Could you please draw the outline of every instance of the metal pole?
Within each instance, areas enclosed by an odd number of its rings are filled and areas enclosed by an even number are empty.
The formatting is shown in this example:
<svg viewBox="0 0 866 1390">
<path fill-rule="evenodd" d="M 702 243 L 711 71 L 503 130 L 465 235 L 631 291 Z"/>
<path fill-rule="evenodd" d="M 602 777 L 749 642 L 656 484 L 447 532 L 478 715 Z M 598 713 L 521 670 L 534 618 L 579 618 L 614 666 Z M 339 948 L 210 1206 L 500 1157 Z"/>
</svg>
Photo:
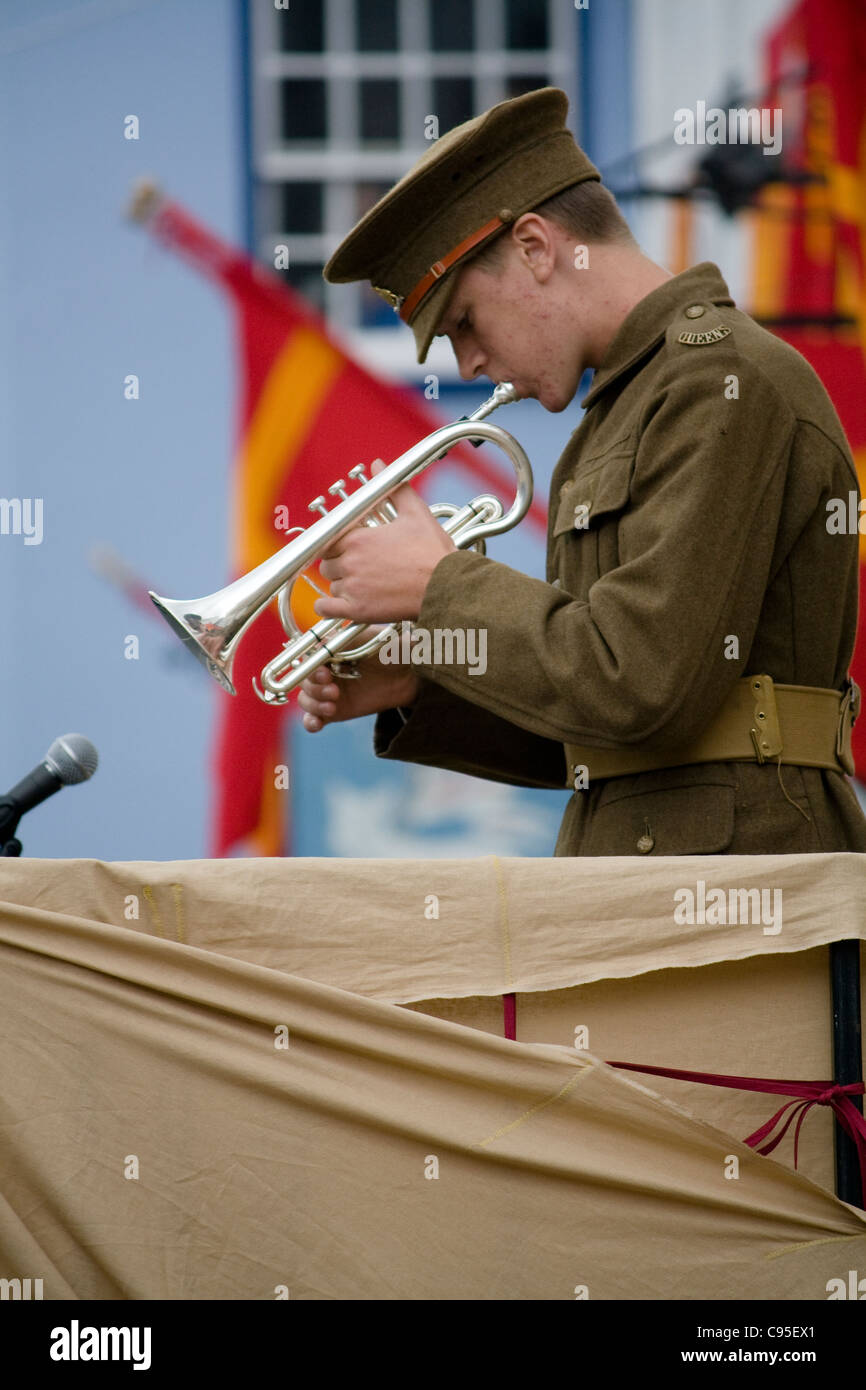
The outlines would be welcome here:
<svg viewBox="0 0 866 1390">
<path fill-rule="evenodd" d="M 836 1084 L 843 1085 L 863 1081 L 863 1062 L 860 975 L 860 940 L 847 940 L 830 944 L 830 965 L 833 1024 L 833 1077 Z M 864 1201 L 857 1150 L 852 1140 L 835 1121 L 836 1196 L 851 1205 L 864 1208 Z M 863 1112 L 863 1096 L 853 1096 L 852 1101 Z"/>
</svg>

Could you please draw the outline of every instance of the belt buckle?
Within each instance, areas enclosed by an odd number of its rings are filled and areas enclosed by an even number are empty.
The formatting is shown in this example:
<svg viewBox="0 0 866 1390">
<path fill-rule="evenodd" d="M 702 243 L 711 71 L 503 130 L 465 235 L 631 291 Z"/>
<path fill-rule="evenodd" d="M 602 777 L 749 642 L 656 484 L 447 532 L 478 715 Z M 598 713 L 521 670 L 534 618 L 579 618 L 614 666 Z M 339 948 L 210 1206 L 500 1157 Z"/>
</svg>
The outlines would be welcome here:
<svg viewBox="0 0 866 1390">
<path fill-rule="evenodd" d="M 761 674 L 749 678 L 750 691 L 754 702 L 754 708 L 750 736 L 755 752 L 757 763 L 762 764 L 768 759 L 778 757 L 782 752 L 782 738 L 774 690 L 773 679 L 767 675 Z"/>
<path fill-rule="evenodd" d="M 856 682 L 849 675 L 846 689 L 841 700 L 836 735 L 836 755 L 845 771 L 850 776 L 855 775 L 855 767 L 851 745 L 851 732 L 860 712 L 861 692 Z"/>
</svg>

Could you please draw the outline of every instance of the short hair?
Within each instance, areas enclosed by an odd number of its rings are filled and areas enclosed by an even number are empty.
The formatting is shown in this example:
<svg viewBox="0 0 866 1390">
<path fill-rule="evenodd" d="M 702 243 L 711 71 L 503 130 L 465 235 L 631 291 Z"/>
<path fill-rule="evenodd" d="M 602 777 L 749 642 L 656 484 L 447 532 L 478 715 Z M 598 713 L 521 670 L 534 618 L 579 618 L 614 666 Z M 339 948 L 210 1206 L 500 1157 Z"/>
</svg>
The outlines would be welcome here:
<svg viewBox="0 0 866 1390">
<path fill-rule="evenodd" d="M 637 243 L 612 193 L 599 180 L 585 180 L 572 185 L 530 210 L 552 221 L 583 243 L 614 243 L 637 247 Z M 476 255 L 471 257 L 472 263 L 485 270 L 498 267 L 502 262 L 508 230 L 507 226 L 484 245 Z"/>
</svg>

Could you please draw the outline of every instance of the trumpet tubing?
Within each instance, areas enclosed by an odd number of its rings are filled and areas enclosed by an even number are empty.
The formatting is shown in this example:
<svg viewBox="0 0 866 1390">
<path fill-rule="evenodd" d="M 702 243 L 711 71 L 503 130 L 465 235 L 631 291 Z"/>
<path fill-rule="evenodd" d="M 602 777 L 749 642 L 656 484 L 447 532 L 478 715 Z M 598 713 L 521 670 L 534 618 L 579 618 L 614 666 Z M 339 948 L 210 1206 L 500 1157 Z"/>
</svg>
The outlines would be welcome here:
<svg viewBox="0 0 866 1390">
<path fill-rule="evenodd" d="M 253 680 L 255 692 L 268 704 L 279 705 L 318 666 L 333 660 L 354 661 L 380 647 L 394 630 L 391 625 L 361 645 L 352 646 L 369 625 L 341 619 L 322 619 L 304 632 L 298 631 L 291 614 L 290 591 L 302 574 L 335 540 L 359 523 L 371 525 L 388 524 L 396 515 L 389 496 L 461 441 L 488 442 L 503 450 L 516 472 L 516 490 L 511 506 L 506 510 L 499 499 L 485 493 L 463 506 L 434 504 L 430 511 L 446 518 L 443 525 L 459 548 L 466 548 L 510 529 L 523 518 L 532 500 L 533 484 L 531 467 L 523 449 L 511 435 L 484 420 L 493 409 L 517 398 L 512 386 L 503 382 L 472 416 L 440 428 L 401 455 L 374 478 L 367 479 L 360 464 L 348 472 L 359 486 L 350 494 L 341 478 L 328 491 L 342 499 L 328 511 L 323 495 L 308 505 L 321 516 L 270 558 L 220 590 L 198 599 L 172 600 L 150 592 L 151 599 L 184 644 L 229 694 L 237 693 L 231 673 L 237 649 L 246 630 L 276 596 L 287 641 L 281 651 L 261 670 L 261 687 Z"/>
</svg>

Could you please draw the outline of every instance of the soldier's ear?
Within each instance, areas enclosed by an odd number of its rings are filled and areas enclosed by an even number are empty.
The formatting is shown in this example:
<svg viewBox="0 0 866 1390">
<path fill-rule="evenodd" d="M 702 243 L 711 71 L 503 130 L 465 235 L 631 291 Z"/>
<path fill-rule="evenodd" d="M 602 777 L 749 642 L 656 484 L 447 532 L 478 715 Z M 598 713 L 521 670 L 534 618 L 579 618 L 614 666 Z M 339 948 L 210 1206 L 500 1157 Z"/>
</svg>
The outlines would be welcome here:
<svg viewBox="0 0 866 1390">
<path fill-rule="evenodd" d="M 553 272 L 556 262 L 557 241 L 556 230 L 553 223 L 534 212 L 528 212 L 517 219 L 511 229 L 511 236 L 524 264 L 530 269 L 538 282 L 543 283 Z"/>
</svg>

